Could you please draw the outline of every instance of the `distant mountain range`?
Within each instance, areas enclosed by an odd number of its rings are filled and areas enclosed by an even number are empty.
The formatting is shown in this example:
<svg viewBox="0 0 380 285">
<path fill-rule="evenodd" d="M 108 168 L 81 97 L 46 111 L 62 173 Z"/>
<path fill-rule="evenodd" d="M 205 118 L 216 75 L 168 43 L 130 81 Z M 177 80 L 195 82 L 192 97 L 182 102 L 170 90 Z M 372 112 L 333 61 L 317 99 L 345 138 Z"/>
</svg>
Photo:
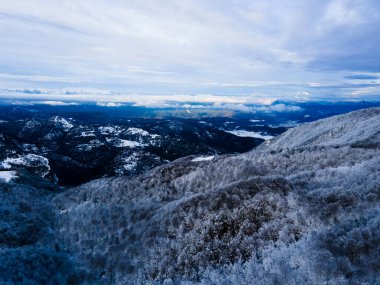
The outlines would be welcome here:
<svg viewBox="0 0 380 285">
<path fill-rule="evenodd" d="M 239 137 L 202 122 L 186 120 L 130 119 L 114 124 L 106 121 L 102 124 L 79 122 L 75 119 L 56 116 L 44 119 L 36 116 L 30 119 L 24 119 L 0 122 L 0 170 L 7 170 L 26 169 L 60 185 L 68 186 L 81 184 L 96 178 L 115 176 L 129 176 L 142 173 L 149 169 L 187 155 L 242 153 L 255 147 L 264 141 L 260 138 L 246 137 Z M 267 128 L 273 130 L 277 128 Z"/>
</svg>

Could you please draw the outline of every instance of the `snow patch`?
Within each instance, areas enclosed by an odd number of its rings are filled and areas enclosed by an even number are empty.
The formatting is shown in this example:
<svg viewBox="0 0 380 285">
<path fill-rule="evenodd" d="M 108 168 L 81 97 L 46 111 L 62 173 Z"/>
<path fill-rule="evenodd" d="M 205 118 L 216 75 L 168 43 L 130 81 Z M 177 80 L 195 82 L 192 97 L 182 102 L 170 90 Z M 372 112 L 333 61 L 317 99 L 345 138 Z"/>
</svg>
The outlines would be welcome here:
<svg viewBox="0 0 380 285">
<path fill-rule="evenodd" d="M 106 140 L 107 142 L 112 144 L 116 147 L 128 147 L 132 148 L 145 146 L 144 144 L 134 141 L 122 139 L 116 138 L 106 138 Z"/>
<path fill-rule="evenodd" d="M 103 126 L 98 128 L 102 135 L 111 135 L 109 134 L 115 135 L 119 135 L 122 131 L 123 133 L 124 129 L 118 126 Z"/>
<path fill-rule="evenodd" d="M 127 129 L 127 132 L 133 135 L 150 136 L 151 138 L 155 138 L 160 136 L 156 134 L 151 134 L 148 132 L 142 129 L 138 128 L 137 128 L 132 127 Z"/>
<path fill-rule="evenodd" d="M 87 144 L 80 144 L 74 148 L 78 151 L 90 151 L 94 149 L 95 148 L 99 147 L 103 145 L 99 140 L 92 140 Z"/>
<path fill-rule="evenodd" d="M 78 136 L 76 137 L 96 137 L 93 131 L 83 131 L 85 132 L 80 132 L 82 133 Z"/>
<path fill-rule="evenodd" d="M 124 175 L 125 173 L 125 171 L 132 171 L 137 167 L 138 155 L 135 153 L 134 152 L 131 156 L 122 158 L 122 162 L 123 164 L 121 169 L 117 169 L 115 170 L 116 174 L 120 175 Z"/>
<path fill-rule="evenodd" d="M 5 169 L 11 169 L 13 165 L 17 166 L 36 167 L 41 167 L 45 170 L 43 172 L 42 169 L 40 174 L 43 178 L 44 177 L 49 173 L 50 169 L 49 160 L 45 157 L 33 154 L 22 155 L 18 155 L 18 157 L 9 158 L 9 157 L 4 160 L 0 163 L 0 168 Z"/>
<path fill-rule="evenodd" d="M 191 160 L 194 162 L 207 161 L 211 160 L 216 156 L 202 156 L 200 157 L 198 157 Z"/>
<path fill-rule="evenodd" d="M 133 128 L 128 128 L 127 132 L 131 134 L 138 134 L 144 136 L 148 136 L 149 134 L 148 132 L 142 129 L 138 128 L 135 128 L 131 127 Z"/>
<path fill-rule="evenodd" d="M 33 120 L 29 121 L 28 121 L 23 128 L 22 131 L 23 132 L 35 129 L 41 127 L 41 123 L 37 121 Z"/>
<path fill-rule="evenodd" d="M 53 119 L 53 121 L 57 127 L 61 127 L 65 130 L 67 131 L 72 128 L 74 127 L 74 125 L 70 123 L 70 122 L 63 118 L 58 116 L 55 116 Z"/>
<path fill-rule="evenodd" d="M 6 183 L 8 183 L 11 179 L 19 177 L 16 175 L 16 171 L 0 171 L 0 180 L 5 180 Z"/>
<path fill-rule="evenodd" d="M 235 135 L 241 137 L 247 137 L 260 138 L 265 140 L 269 140 L 273 138 L 274 138 L 274 136 L 268 135 L 264 135 L 258 132 L 249 131 L 243 130 L 234 130 L 232 131 L 225 131 L 227 132 Z"/>
</svg>

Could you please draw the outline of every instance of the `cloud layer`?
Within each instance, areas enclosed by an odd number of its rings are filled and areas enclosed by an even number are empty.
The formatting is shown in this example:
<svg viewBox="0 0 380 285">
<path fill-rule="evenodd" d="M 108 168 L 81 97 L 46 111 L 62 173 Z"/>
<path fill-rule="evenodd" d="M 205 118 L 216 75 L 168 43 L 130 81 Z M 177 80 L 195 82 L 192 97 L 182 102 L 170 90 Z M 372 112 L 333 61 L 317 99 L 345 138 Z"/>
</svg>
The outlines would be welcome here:
<svg viewBox="0 0 380 285">
<path fill-rule="evenodd" d="M 2 40 L 0 47 L 0 88 L 72 88 L 85 87 L 113 90 L 122 94 L 164 95 L 187 94 L 212 94 L 216 96 L 244 96 L 288 99 L 355 98 L 373 99 L 379 96 L 380 53 L 378 48 L 380 41 L 377 30 L 380 25 L 380 2 L 373 0 L 314 0 L 306 1 L 296 0 L 289 3 L 280 0 L 262 1 L 229 0 L 215 1 L 186 0 L 182 1 L 170 0 L 158 3 L 152 0 L 130 1 L 55 1 L 32 0 L 28 1 L 0 1 L 0 36 Z"/>
</svg>

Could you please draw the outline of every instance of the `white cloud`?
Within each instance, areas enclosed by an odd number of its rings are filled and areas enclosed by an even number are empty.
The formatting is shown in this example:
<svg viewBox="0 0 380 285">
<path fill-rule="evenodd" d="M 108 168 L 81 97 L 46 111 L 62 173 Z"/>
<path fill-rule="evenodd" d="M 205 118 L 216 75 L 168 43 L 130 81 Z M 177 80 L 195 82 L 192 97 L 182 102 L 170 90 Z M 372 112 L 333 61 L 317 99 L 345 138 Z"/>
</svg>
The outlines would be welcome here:
<svg viewBox="0 0 380 285">
<path fill-rule="evenodd" d="M 119 107 L 124 105 L 120 103 L 110 102 L 97 102 L 96 105 L 106 107 Z"/>
<path fill-rule="evenodd" d="M 79 105 L 79 103 L 75 102 L 54 101 L 50 100 L 44 101 L 30 100 L 10 100 L 10 103 L 14 105 L 40 105 L 59 106 L 72 106 Z"/>
<path fill-rule="evenodd" d="M 38 101 L 34 103 L 36 104 L 40 104 L 54 106 L 69 106 L 78 105 L 78 103 L 72 102 L 55 101 Z"/>
<path fill-rule="evenodd" d="M 293 105 L 279 104 L 273 104 L 275 105 L 265 106 L 257 106 L 252 108 L 252 110 L 256 111 L 265 112 L 294 112 L 301 111 L 302 109 L 301 107 Z"/>
<path fill-rule="evenodd" d="M 246 112 L 254 112 L 258 111 L 271 112 L 281 112 L 298 111 L 301 109 L 297 106 L 291 106 L 283 104 L 274 104 L 279 98 L 254 94 L 242 96 L 221 96 L 210 94 L 198 94 L 194 95 L 184 94 L 155 95 L 125 94 L 109 90 L 103 90 L 87 88 L 75 89 L 72 88 L 66 89 L 6 89 L 0 90 L 0 98 L 12 101 L 15 104 L 24 104 L 29 105 L 38 104 L 42 104 L 54 106 L 77 105 L 83 102 L 95 101 L 97 106 L 110 107 L 118 107 L 126 105 L 154 108 L 169 108 L 192 109 L 212 109 L 230 110 Z M 17 100 L 12 100 L 17 93 Z M 42 98 L 46 100 L 39 100 Z"/>
</svg>

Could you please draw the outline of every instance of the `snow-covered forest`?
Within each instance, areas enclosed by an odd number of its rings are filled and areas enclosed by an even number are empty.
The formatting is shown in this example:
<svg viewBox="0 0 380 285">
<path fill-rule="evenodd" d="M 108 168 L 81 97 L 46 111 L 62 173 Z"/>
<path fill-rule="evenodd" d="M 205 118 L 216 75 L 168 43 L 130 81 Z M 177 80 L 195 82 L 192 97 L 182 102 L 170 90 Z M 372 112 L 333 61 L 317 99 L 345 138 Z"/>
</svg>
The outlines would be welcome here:
<svg viewBox="0 0 380 285">
<path fill-rule="evenodd" d="M 26 186 L 21 182 L 30 178 L 20 176 L 21 183 L 10 182 L 1 187 L 0 212 L 0 283 L 9 284 L 198 284 L 380 284 L 380 108 L 371 108 L 321 120 L 294 128 L 245 154 L 208 157 L 204 159 L 191 156 L 160 166 L 140 176 L 98 179 L 58 194 L 41 182 Z"/>
</svg>

